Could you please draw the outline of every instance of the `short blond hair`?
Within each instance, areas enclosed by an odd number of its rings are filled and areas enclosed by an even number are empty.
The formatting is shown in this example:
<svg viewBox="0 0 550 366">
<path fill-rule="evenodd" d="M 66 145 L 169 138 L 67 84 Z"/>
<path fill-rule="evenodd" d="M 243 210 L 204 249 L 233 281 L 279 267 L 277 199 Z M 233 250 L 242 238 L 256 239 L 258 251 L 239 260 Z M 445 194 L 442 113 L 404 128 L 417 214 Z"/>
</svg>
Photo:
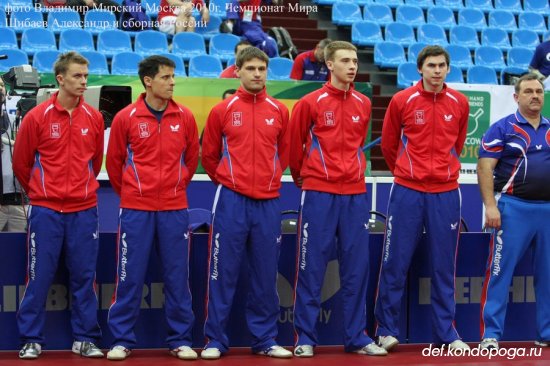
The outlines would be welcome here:
<svg viewBox="0 0 550 366">
<path fill-rule="evenodd" d="M 57 78 L 57 75 L 64 75 L 68 69 L 70 64 L 74 63 L 87 66 L 89 64 L 88 60 L 77 52 L 72 51 L 65 53 L 61 54 L 57 59 L 53 67 L 54 74 Z"/>
<path fill-rule="evenodd" d="M 324 49 L 324 56 L 326 61 L 330 60 L 333 61 L 334 56 L 337 50 L 348 50 L 357 52 L 357 48 L 352 44 L 348 42 L 344 41 L 331 41 Z"/>
</svg>

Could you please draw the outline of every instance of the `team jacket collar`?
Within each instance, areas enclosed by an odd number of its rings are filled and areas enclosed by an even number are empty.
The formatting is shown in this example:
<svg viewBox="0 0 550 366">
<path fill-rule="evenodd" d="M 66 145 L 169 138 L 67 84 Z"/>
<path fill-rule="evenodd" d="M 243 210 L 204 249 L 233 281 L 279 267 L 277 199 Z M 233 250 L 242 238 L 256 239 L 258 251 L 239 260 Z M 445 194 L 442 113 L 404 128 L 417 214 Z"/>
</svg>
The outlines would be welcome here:
<svg viewBox="0 0 550 366">
<path fill-rule="evenodd" d="M 324 84 L 323 89 L 327 92 L 333 96 L 338 98 L 345 99 L 354 91 L 354 84 L 350 82 L 350 88 L 346 91 L 345 91 L 338 89 L 331 84 L 330 81 L 329 81 Z"/>
<path fill-rule="evenodd" d="M 438 93 L 425 90 L 423 86 L 423 79 L 420 79 L 416 86 L 415 86 L 421 95 L 432 98 L 437 98 L 442 97 L 446 94 L 447 90 L 447 84 L 443 82 L 443 87 L 441 91 L 437 92 Z"/>
<path fill-rule="evenodd" d="M 242 87 L 239 87 L 236 94 L 241 100 L 249 102 L 259 102 L 265 100 L 267 96 L 267 94 L 265 86 L 264 87 L 259 93 L 254 94 L 247 91 L 241 86 Z"/>
<path fill-rule="evenodd" d="M 145 97 L 146 93 L 142 93 L 135 102 L 136 112 L 135 111 L 136 116 L 150 116 L 152 115 L 148 108 L 145 102 Z M 180 111 L 179 107 L 177 105 L 173 99 L 170 99 L 165 110 L 164 115 L 172 113 L 176 113 Z"/>
<path fill-rule="evenodd" d="M 516 121 L 519 123 L 526 124 L 530 124 L 520 112 L 519 109 L 515 112 Z M 550 125 L 550 121 L 541 114 L 540 117 L 540 122 L 541 124 Z"/>
<path fill-rule="evenodd" d="M 51 103 L 55 109 L 59 112 L 63 113 L 67 113 L 66 109 L 59 104 L 58 99 L 57 101 L 59 91 L 57 91 L 52 95 L 51 99 Z M 85 97 L 81 96 L 77 105 L 74 109 L 73 112 L 75 116 L 79 112 L 82 107 L 84 103 L 84 98 Z"/>
</svg>

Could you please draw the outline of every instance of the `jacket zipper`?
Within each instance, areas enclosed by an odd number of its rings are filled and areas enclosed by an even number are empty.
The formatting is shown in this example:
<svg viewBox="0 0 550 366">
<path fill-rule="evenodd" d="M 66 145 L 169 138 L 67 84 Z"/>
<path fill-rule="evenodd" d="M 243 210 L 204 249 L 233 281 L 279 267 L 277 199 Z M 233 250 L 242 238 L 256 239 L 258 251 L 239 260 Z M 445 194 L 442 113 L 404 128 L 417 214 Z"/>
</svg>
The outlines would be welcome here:
<svg viewBox="0 0 550 366">
<path fill-rule="evenodd" d="M 434 93 L 433 101 L 433 105 L 432 114 L 433 112 L 432 121 L 432 138 L 431 147 L 435 146 L 434 142 L 437 119 L 436 116 L 436 105 L 437 93 Z M 430 171 L 430 176 L 433 176 L 433 172 L 434 158 L 433 159 L 434 153 L 434 148 L 431 149 Z"/>
<path fill-rule="evenodd" d="M 65 195 L 62 201 L 61 209 L 60 212 L 64 212 L 64 204 L 68 194 L 68 190 L 71 166 L 70 161 L 71 161 L 71 157 L 72 135 L 72 116 L 73 115 L 69 114 L 69 130 L 68 132 L 69 136 L 69 140 L 67 152 L 67 162 L 70 162 L 67 165 L 66 177 L 65 184 Z"/>
<path fill-rule="evenodd" d="M 162 175 L 162 148 L 161 127 L 161 123 L 159 120 L 158 125 L 158 135 L 157 137 L 159 141 L 158 142 L 159 150 L 158 155 L 159 153 L 159 175 L 158 188 L 157 211 L 160 210 L 161 195 Z"/>
<path fill-rule="evenodd" d="M 255 118 L 256 98 L 256 94 L 254 94 L 253 107 L 252 131 L 253 135 L 252 143 L 253 147 L 252 162 L 252 170 L 253 174 L 252 185 L 252 189 L 251 196 L 254 197 L 254 189 L 256 184 L 255 175 L 255 155 L 256 157 L 255 148 L 256 143 L 255 132 Z"/>
<path fill-rule="evenodd" d="M 341 150 L 341 162 L 344 162 L 344 148 L 345 138 L 344 134 L 345 122 L 345 103 L 347 99 L 347 91 L 344 91 L 343 100 L 342 98 L 341 105 L 341 117 L 340 121 L 341 125 L 340 124 L 339 128 L 341 132 L 341 144 L 340 142 Z M 340 192 L 343 192 L 343 188 L 345 176 L 345 172 L 340 180 Z"/>
</svg>

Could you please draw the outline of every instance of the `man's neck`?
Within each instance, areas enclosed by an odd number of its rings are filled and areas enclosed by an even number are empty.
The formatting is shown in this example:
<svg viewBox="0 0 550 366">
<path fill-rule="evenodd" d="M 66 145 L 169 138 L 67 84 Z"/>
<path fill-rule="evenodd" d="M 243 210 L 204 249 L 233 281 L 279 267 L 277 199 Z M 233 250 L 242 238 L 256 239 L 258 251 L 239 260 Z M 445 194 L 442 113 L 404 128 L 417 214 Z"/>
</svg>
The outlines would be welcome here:
<svg viewBox="0 0 550 366">
<path fill-rule="evenodd" d="M 71 113 L 78 105 L 80 101 L 80 97 L 70 95 L 60 90 L 57 97 L 57 101 L 60 106 L 68 112 Z"/>
<path fill-rule="evenodd" d="M 168 100 L 157 98 L 149 94 L 146 94 L 145 99 L 146 103 L 153 109 L 157 111 L 162 111 L 166 109 L 168 102 Z"/>
<path fill-rule="evenodd" d="M 341 82 L 335 78 L 331 77 L 331 81 L 330 82 L 333 87 L 340 90 L 344 91 L 348 91 L 350 88 L 350 83 Z"/>
</svg>

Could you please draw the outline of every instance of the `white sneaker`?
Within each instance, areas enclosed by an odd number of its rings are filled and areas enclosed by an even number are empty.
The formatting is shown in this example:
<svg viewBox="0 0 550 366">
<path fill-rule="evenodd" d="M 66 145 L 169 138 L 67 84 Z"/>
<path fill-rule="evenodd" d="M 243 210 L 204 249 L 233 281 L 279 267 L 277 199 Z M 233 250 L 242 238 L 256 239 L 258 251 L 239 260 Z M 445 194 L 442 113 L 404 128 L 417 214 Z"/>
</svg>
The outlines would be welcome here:
<svg viewBox="0 0 550 366">
<path fill-rule="evenodd" d="M 294 348 L 294 356 L 304 358 L 314 357 L 314 351 L 313 346 L 309 345 L 299 345 Z"/>
<path fill-rule="evenodd" d="M 388 336 L 380 336 L 379 335 L 377 344 L 381 347 L 387 351 L 389 351 L 399 344 L 399 342 L 397 338 L 390 335 Z"/>
<path fill-rule="evenodd" d="M 259 355 L 263 355 L 276 358 L 291 358 L 292 356 L 292 352 L 287 350 L 284 348 L 278 345 L 274 345 L 269 348 L 259 352 L 256 353 Z"/>
<path fill-rule="evenodd" d="M 456 340 L 449 344 L 449 349 L 452 350 L 469 350 L 470 348 L 468 344 L 459 339 Z"/>
<path fill-rule="evenodd" d="M 354 351 L 355 353 L 363 355 L 378 356 L 385 356 L 388 354 L 387 350 L 379 346 L 374 342 L 371 343 L 358 350 Z"/>
<path fill-rule="evenodd" d="M 107 354 L 107 359 L 112 360 L 123 360 L 127 358 L 130 355 L 131 351 L 123 346 L 119 345 L 115 345 L 117 346 L 112 347 L 108 353 Z"/>
<path fill-rule="evenodd" d="M 93 343 L 88 341 L 74 341 L 72 347 L 72 352 L 76 354 L 80 355 L 84 357 L 95 358 L 103 358 L 104 356 L 103 352 Z"/>
<path fill-rule="evenodd" d="M 493 338 L 484 338 L 480 343 L 480 348 L 483 349 L 499 349 L 499 347 L 497 339 Z"/>
<path fill-rule="evenodd" d="M 204 359 L 212 360 L 214 359 L 218 359 L 221 357 L 221 353 L 219 349 L 217 348 L 212 347 L 202 350 L 201 354 L 201 358 Z"/>
<path fill-rule="evenodd" d="M 550 342 L 550 341 L 540 341 L 538 340 L 534 342 L 535 345 L 541 347 L 548 347 Z"/>
<path fill-rule="evenodd" d="M 41 353 L 41 345 L 37 343 L 26 343 L 22 348 L 19 353 L 19 358 L 24 359 L 37 359 L 38 357 Z"/>
<path fill-rule="evenodd" d="M 183 345 L 175 349 L 170 350 L 170 354 L 180 359 L 187 360 L 194 360 L 198 358 L 198 355 L 191 347 Z"/>
</svg>

